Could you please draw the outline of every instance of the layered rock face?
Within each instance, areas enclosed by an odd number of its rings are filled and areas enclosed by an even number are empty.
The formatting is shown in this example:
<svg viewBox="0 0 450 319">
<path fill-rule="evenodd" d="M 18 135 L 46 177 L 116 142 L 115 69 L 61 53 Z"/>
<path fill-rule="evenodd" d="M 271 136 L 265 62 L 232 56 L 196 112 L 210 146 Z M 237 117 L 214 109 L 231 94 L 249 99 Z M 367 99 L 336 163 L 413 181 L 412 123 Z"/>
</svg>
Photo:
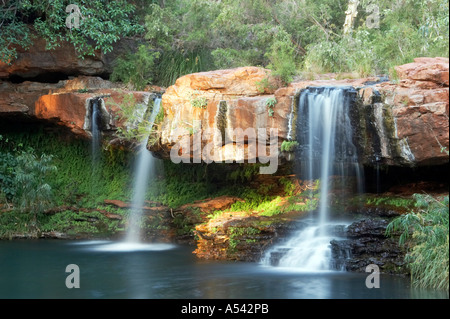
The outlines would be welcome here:
<svg viewBox="0 0 450 319">
<path fill-rule="evenodd" d="M 117 117 L 120 106 L 126 96 L 132 94 L 137 104 L 147 105 L 153 94 L 149 92 L 140 92 L 123 90 L 117 85 L 97 77 L 80 76 L 69 80 L 60 81 L 56 84 L 33 82 L 26 82 L 15 84 L 4 82 L 0 84 L 0 118 L 4 118 L 22 121 L 27 120 L 31 121 L 38 120 L 55 123 L 68 128 L 77 135 L 88 138 L 90 137 L 89 126 L 87 122 L 90 118 L 89 109 L 89 102 L 99 98 L 103 100 L 102 116 L 105 120 L 101 129 L 114 133 L 114 129 L 125 124 L 120 122 Z"/>
<path fill-rule="evenodd" d="M 353 121 L 361 160 L 365 165 L 422 166 L 443 164 L 448 163 L 448 155 L 443 150 L 449 148 L 449 101 L 449 71 L 447 58 L 417 58 L 411 63 L 397 67 L 398 81 L 380 82 L 378 78 L 339 80 L 323 80 L 295 82 L 286 87 L 280 87 L 267 69 L 248 67 L 191 74 L 181 77 L 163 94 L 164 121 L 160 126 L 158 142 L 147 147 L 160 157 L 169 158 L 175 154 L 183 162 L 233 162 L 268 163 L 268 157 L 291 158 L 287 152 L 281 152 L 281 143 L 295 139 L 295 120 L 300 92 L 309 86 L 349 86 L 358 90 L 358 101 L 354 104 Z M 113 101 L 107 111 L 112 122 L 104 126 L 112 128 L 125 123 L 114 123 L 117 109 L 112 104 L 120 104 L 126 94 L 133 93 L 139 105 L 148 100 L 148 93 L 143 92 L 119 91 L 117 85 L 97 77 L 81 76 L 53 83 L 31 82 L 13 83 L 6 80 L 16 75 L 24 79 L 54 72 L 69 74 L 106 74 L 111 67 L 109 58 L 101 55 L 83 60 L 78 59 L 73 48 L 63 46 L 53 51 L 45 51 L 45 45 L 38 40 L 31 51 L 19 53 L 19 59 L 12 65 L 0 64 L 0 78 L 5 78 L 0 83 L 0 117 L 38 119 L 47 120 L 69 127 L 74 133 L 89 137 L 85 129 L 87 100 L 99 97 Z"/>
<path fill-rule="evenodd" d="M 353 119 L 361 160 L 366 165 L 374 165 L 380 163 L 388 165 L 405 166 L 435 165 L 448 163 L 448 155 L 441 151 L 449 146 L 448 117 L 449 111 L 448 58 L 418 58 L 412 63 L 397 67 L 397 72 L 400 79 L 396 82 L 383 82 L 376 78 L 370 78 L 351 80 L 324 80 L 295 82 L 286 87 L 275 89 L 276 85 L 268 70 L 254 67 L 249 67 L 192 74 L 179 78 L 173 86 L 169 87 L 163 97 L 165 117 L 160 134 L 159 144 L 149 145 L 150 150 L 160 153 L 164 157 L 170 157 L 172 148 L 177 147 L 176 152 L 183 155 L 188 161 L 195 157 L 195 143 L 200 144 L 203 150 L 209 144 L 213 160 L 253 162 L 261 155 L 251 149 L 255 135 L 246 135 L 243 139 L 236 135 L 236 130 L 253 131 L 265 148 L 256 148 L 268 152 L 269 145 L 277 144 L 279 156 L 286 155 L 279 151 L 282 142 L 292 140 L 294 135 L 296 111 L 300 92 L 308 86 L 349 86 L 358 90 L 358 100 L 354 106 Z M 185 143 L 180 143 L 182 136 L 187 136 Z M 271 128 L 275 133 L 270 140 Z M 238 152 L 239 147 L 245 151 Z"/>
<path fill-rule="evenodd" d="M 255 160 L 261 150 L 267 154 L 270 143 L 270 130 L 274 128 L 271 142 L 276 144 L 286 138 L 290 108 L 289 104 L 274 108 L 274 114 L 269 114 L 268 106 L 274 98 L 272 90 L 263 87 L 262 82 L 269 76 L 269 71 L 261 68 L 250 67 L 215 71 L 187 75 L 178 79 L 175 84 L 167 89 L 162 99 L 165 115 L 165 119 L 160 132 L 160 143 L 150 146 L 150 149 L 168 156 L 173 146 L 180 142 L 184 138 L 183 146 L 184 150 L 180 150 L 180 155 L 187 161 L 196 156 L 196 147 L 200 146 L 203 151 L 207 144 L 212 145 L 209 159 L 216 161 L 232 161 Z M 261 147 L 254 150 L 248 146 L 257 141 Z M 204 153 L 201 159 L 205 160 Z"/>
<path fill-rule="evenodd" d="M 449 141 L 449 58 L 418 58 L 412 63 L 396 67 L 397 73 L 400 79 L 397 84 L 389 82 L 376 85 L 376 89 L 382 96 L 381 103 L 373 103 L 374 116 L 380 142 L 380 150 L 381 156 L 388 164 L 395 163 L 407 165 L 431 165 L 448 163 L 448 155 L 441 150 L 444 146 L 448 151 Z"/>
<path fill-rule="evenodd" d="M 113 68 L 112 63 L 117 56 L 138 45 L 133 39 L 122 39 L 115 45 L 115 49 L 112 53 L 104 54 L 97 52 L 95 56 L 88 56 L 82 59 L 71 44 L 63 42 L 60 46 L 52 50 L 47 50 L 44 39 L 37 38 L 28 51 L 18 47 L 18 58 L 10 65 L 0 62 L 0 120 L 6 123 L 24 123 L 36 120 L 53 123 L 67 127 L 75 134 L 86 138 L 90 138 L 89 125 L 85 122 L 90 119 L 89 104 L 93 99 L 101 99 L 103 103 L 102 114 L 102 130 L 114 134 L 114 129 L 125 124 L 117 120 L 117 111 L 125 96 L 129 94 L 133 95 L 137 105 L 147 104 L 153 94 L 149 92 L 138 92 L 126 90 L 123 86 L 103 79 L 111 73 Z"/>
<path fill-rule="evenodd" d="M 65 42 L 61 42 L 59 46 L 51 50 L 46 50 L 46 40 L 37 37 L 28 51 L 21 48 L 17 48 L 18 58 L 10 65 L 0 62 L 0 79 L 8 79 L 12 77 L 21 78 L 25 80 L 39 77 L 45 80 L 54 76 L 77 76 L 81 75 L 92 76 L 106 76 L 112 72 L 112 63 L 117 56 L 137 46 L 136 40 L 126 38 L 122 39 L 115 45 L 115 49 L 110 53 L 104 55 L 100 52 L 96 52 L 95 56 L 87 56 L 81 59 L 72 44 Z"/>
</svg>

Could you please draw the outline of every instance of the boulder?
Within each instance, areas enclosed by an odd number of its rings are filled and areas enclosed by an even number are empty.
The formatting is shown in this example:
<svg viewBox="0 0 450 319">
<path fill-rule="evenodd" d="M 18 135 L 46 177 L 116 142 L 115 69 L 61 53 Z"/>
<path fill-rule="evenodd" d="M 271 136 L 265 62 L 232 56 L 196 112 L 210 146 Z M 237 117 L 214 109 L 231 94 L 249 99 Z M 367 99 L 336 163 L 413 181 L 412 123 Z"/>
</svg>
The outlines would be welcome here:
<svg viewBox="0 0 450 319">
<path fill-rule="evenodd" d="M 432 58 L 426 57 L 421 57 L 419 58 L 415 58 L 414 62 L 399 66 L 395 67 L 398 77 L 403 80 L 407 80 L 431 82 L 443 86 L 449 86 L 449 59 L 441 57 Z"/>
<path fill-rule="evenodd" d="M 64 87 L 63 81 L 55 84 L 29 82 L 25 82 L 18 84 L 13 84 L 9 82 L 0 82 L 0 118 L 5 117 L 17 116 L 24 117 L 30 117 L 34 116 L 34 105 L 39 97 L 50 92 Z"/>
<path fill-rule="evenodd" d="M 184 162 L 258 162 L 267 163 L 267 157 L 276 155 L 282 160 L 294 158 L 281 150 L 282 143 L 295 137 L 295 119 L 299 96 L 302 90 L 311 86 L 342 86 L 355 88 L 358 92 L 358 98 L 353 110 L 352 121 L 355 125 L 356 138 L 362 161 L 364 165 L 420 166 L 448 164 L 449 132 L 449 109 L 448 58 L 418 58 L 412 63 L 397 67 L 398 81 L 389 82 L 379 78 L 300 81 L 280 88 L 269 70 L 256 67 L 247 67 L 190 74 L 179 78 L 162 96 L 164 119 L 148 148 L 161 158 L 171 158 L 174 154 Z M 149 92 L 131 92 L 98 77 L 80 76 L 55 83 L 24 82 L 20 83 L 0 82 L 0 117 L 24 116 L 33 119 L 49 120 L 68 127 L 77 134 L 90 136 L 86 129 L 86 101 L 100 97 L 105 101 L 105 118 L 111 118 L 104 128 L 111 129 L 124 124 L 115 121 L 117 107 L 125 94 L 132 93 L 141 105 L 149 98 Z M 24 72 L 28 74 L 34 73 L 31 68 L 18 68 L 27 55 L 22 55 L 23 59 L 8 67 L 8 74 Z M 52 51 L 47 52 L 42 49 L 42 54 L 57 54 Z"/>
<path fill-rule="evenodd" d="M 448 156 L 442 149 L 448 147 L 448 59 L 440 58 L 417 58 L 413 64 L 397 67 L 400 80 L 397 84 L 382 78 L 373 78 L 301 81 L 292 83 L 288 86 L 275 89 L 274 81 L 268 70 L 252 67 L 197 73 L 184 76 L 177 80 L 174 86 L 169 87 L 163 97 L 163 103 L 165 118 L 160 131 L 160 138 L 157 143 L 148 146 L 149 150 L 159 153 L 163 157 L 169 158 L 173 148 L 178 147 L 177 151 L 184 160 L 191 161 L 196 155 L 195 144 L 200 145 L 201 151 L 208 147 L 212 160 L 255 162 L 261 154 L 257 151 L 270 152 L 269 145 L 275 143 L 280 157 L 286 156 L 280 149 L 283 141 L 294 139 L 296 109 L 300 92 L 307 87 L 316 86 L 342 86 L 355 88 L 359 92 L 356 108 L 359 117 L 353 119 L 362 160 L 365 165 L 374 165 L 378 163 L 397 166 L 413 166 L 448 164 Z M 251 147 L 256 137 L 246 135 L 244 139 L 238 139 L 235 133 L 237 129 L 257 131 L 263 129 L 267 133 L 257 136 L 266 138 L 266 147 L 254 152 Z M 268 139 L 271 128 L 276 130 L 273 140 Z M 194 163 L 205 159 L 202 152 Z M 187 136 L 184 144 L 180 143 L 183 136 Z M 261 86 L 265 81 L 266 85 L 263 92 Z"/>
<path fill-rule="evenodd" d="M 9 115 L 21 115 L 31 117 L 35 117 L 35 105 L 41 96 L 52 94 L 91 92 L 101 89 L 107 89 L 120 88 L 120 86 L 99 77 L 80 76 L 66 80 L 62 80 L 55 83 L 46 83 L 25 81 L 21 83 L 13 83 L 5 81 L 0 81 L 0 117 L 6 117 Z"/>
<path fill-rule="evenodd" d="M 407 274 L 408 272 L 404 262 L 405 250 L 398 245 L 398 237 L 385 237 L 386 228 L 389 222 L 384 219 L 373 219 L 369 218 L 357 221 L 348 226 L 345 231 L 346 239 L 340 240 L 331 240 L 331 247 L 333 262 L 335 268 L 356 272 L 365 272 L 366 268 L 369 264 L 375 264 L 380 267 L 382 273 Z"/>
</svg>

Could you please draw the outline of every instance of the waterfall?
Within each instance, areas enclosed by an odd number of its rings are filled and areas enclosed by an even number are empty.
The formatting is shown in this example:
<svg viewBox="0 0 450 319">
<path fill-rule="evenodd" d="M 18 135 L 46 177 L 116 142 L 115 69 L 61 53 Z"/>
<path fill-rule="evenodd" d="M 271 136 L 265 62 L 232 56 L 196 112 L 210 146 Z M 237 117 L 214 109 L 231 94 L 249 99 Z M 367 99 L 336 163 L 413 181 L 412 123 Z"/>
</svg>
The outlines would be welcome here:
<svg viewBox="0 0 450 319">
<path fill-rule="evenodd" d="M 145 197 L 147 190 L 149 181 L 153 172 L 155 160 L 150 151 L 147 150 L 147 146 L 150 134 L 156 117 L 160 110 L 161 104 L 161 98 L 156 98 L 154 104 L 151 115 L 149 119 L 148 131 L 145 137 L 142 141 L 139 148 L 134 173 L 135 175 L 133 188 L 132 209 L 130 215 L 129 224 L 126 239 L 127 242 L 140 242 L 140 222 L 142 218 L 143 210 L 145 203 Z"/>
<path fill-rule="evenodd" d="M 92 103 L 91 116 L 91 121 L 92 147 L 92 159 L 93 165 L 94 167 L 99 157 L 100 149 L 100 141 L 101 137 L 99 121 L 100 116 L 99 111 L 99 101 L 98 99 L 94 99 L 90 102 Z"/>
<path fill-rule="evenodd" d="M 312 182 L 319 178 L 319 190 L 320 197 L 317 210 L 311 218 L 303 220 L 304 227 L 297 232 L 292 238 L 269 251 L 263 259 L 263 264 L 276 265 L 283 267 L 292 267 L 307 271 L 330 270 L 331 264 L 331 249 L 330 242 L 334 237 L 333 228 L 338 225 L 330 220 L 329 195 L 332 186 L 330 182 L 331 176 L 339 176 L 343 177 L 351 175 L 357 179 L 357 190 L 362 190 L 362 171 L 358 161 L 357 149 L 353 142 L 353 132 L 350 115 L 352 96 L 355 91 L 351 88 L 335 88 L 323 87 L 304 89 L 299 98 L 298 113 L 296 127 L 297 140 L 299 145 L 297 169 L 301 178 Z"/>
<path fill-rule="evenodd" d="M 287 140 L 291 140 L 292 139 L 294 115 L 294 103 L 292 103 L 290 112 L 289 116 L 288 127 Z"/>
</svg>

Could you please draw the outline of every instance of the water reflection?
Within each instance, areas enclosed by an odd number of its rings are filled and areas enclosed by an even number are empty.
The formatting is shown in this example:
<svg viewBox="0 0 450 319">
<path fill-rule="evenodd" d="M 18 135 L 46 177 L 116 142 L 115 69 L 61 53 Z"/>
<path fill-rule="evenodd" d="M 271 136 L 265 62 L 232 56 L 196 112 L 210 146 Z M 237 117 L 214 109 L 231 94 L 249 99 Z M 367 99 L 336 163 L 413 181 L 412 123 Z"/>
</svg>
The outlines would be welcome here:
<svg viewBox="0 0 450 319">
<path fill-rule="evenodd" d="M 254 263 L 199 261 L 192 253 L 192 247 L 184 247 L 162 244 L 152 244 L 151 249 L 141 249 L 125 251 L 113 242 L 84 242 L 42 241 L 14 241 L 0 243 L 0 298 L 113 298 L 184 299 L 189 298 L 230 299 L 312 299 L 421 298 L 448 298 L 448 292 L 444 292 L 414 289 L 410 287 L 408 278 L 381 275 L 381 289 L 369 289 L 365 287 L 366 274 L 359 274 L 340 272 L 305 273 L 273 267 L 265 267 Z M 80 289 L 66 289 L 65 284 L 66 275 L 65 267 L 73 263 L 80 267 Z M 112 247 L 120 248 L 113 252 Z"/>
</svg>

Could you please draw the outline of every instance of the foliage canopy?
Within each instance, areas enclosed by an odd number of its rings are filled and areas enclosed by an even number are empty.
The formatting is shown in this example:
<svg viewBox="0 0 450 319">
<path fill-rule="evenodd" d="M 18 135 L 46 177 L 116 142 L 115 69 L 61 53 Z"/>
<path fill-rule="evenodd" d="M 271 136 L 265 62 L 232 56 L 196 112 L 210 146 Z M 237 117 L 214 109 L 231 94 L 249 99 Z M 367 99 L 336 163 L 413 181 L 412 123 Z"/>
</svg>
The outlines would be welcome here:
<svg viewBox="0 0 450 319">
<path fill-rule="evenodd" d="M 0 8 L 0 62 L 12 63 L 17 56 L 17 47 L 29 48 L 34 37 L 43 38 L 46 42 L 46 49 L 52 49 L 59 46 L 64 42 L 72 43 L 81 57 L 88 55 L 94 55 L 95 50 L 101 50 L 104 54 L 112 51 L 114 43 L 122 37 L 135 35 L 143 31 L 143 27 L 138 22 L 134 15 L 136 7 L 131 1 L 83 0 L 2 0 L 2 8 Z M 68 28 L 66 21 L 70 14 L 66 9 L 69 4 L 74 4 L 78 6 L 80 12 L 79 27 Z"/>
<path fill-rule="evenodd" d="M 143 42 L 136 52 L 129 52 L 118 60 L 112 79 L 129 83 L 140 88 L 151 82 L 166 86 L 174 83 L 177 78 L 185 74 L 216 69 L 251 65 L 271 68 L 285 82 L 290 82 L 302 69 L 302 74 L 336 72 L 357 72 L 360 76 L 388 74 L 395 65 L 411 62 L 415 56 L 449 56 L 449 11 L 448 2 L 444 0 L 403 0 L 399 1 L 379 0 L 361 0 L 352 33 L 343 35 L 343 30 L 348 0 L 282 0 L 278 1 L 260 0 L 137 0 L 133 1 L 83 0 L 2 0 L 3 7 L 0 11 L 0 61 L 12 62 L 17 54 L 17 47 L 30 47 L 33 37 L 43 37 L 49 50 L 66 41 L 72 43 L 81 55 L 94 54 L 94 50 L 111 51 L 115 42 L 122 37 L 139 36 Z M 81 13 L 80 28 L 68 29 L 65 23 L 68 13 L 64 10 L 70 2 L 78 5 Z M 375 18 L 379 23 L 375 25 L 368 23 Z"/>
</svg>

